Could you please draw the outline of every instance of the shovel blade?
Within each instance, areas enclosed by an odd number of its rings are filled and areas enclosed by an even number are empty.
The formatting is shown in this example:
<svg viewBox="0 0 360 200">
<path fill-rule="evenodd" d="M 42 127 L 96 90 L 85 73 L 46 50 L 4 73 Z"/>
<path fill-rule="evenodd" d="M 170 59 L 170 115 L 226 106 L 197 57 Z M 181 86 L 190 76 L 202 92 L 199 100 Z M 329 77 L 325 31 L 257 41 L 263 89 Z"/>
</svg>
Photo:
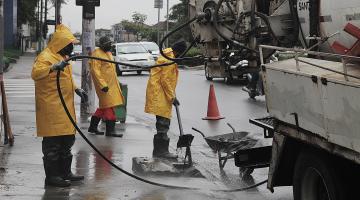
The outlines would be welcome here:
<svg viewBox="0 0 360 200">
<path fill-rule="evenodd" d="M 187 147 L 191 146 L 192 140 L 193 142 L 194 136 L 191 134 L 187 134 L 179 136 L 179 139 L 177 143 L 177 148 Z"/>
</svg>

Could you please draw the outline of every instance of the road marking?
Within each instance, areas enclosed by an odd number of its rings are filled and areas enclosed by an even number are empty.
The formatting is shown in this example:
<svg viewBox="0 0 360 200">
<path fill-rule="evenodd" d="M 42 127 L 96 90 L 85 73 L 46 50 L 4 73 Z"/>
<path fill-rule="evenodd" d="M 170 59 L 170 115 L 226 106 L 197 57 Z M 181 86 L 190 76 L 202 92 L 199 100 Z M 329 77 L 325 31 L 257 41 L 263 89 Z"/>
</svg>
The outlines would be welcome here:
<svg viewBox="0 0 360 200">
<path fill-rule="evenodd" d="M 5 85 L 5 89 L 7 98 L 34 98 L 35 96 L 35 90 L 34 81 L 30 79 L 5 79 L 4 81 Z"/>
</svg>

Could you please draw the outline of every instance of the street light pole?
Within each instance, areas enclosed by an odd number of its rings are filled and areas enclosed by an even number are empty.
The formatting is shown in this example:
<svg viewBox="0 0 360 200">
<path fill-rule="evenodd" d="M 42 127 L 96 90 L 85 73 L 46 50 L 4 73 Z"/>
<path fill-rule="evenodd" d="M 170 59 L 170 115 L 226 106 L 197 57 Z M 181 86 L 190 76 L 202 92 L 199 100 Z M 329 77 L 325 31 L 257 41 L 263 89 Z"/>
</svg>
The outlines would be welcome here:
<svg viewBox="0 0 360 200">
<path fill-rule="evenodd" d="M 4 58 L 3 60 L 4 56 L 4 26 L 3 9 L 3 5 L 4 1 L 2 0 L 0 0 L 0 74 L 4 73 L 3 72 L 4 66 Z"/>
<path fill-rule="evenodd" d="M 167 15 L 166 20 L 167 18 L 166 27 L 166 34 L 170 33 L 169 32 L 169 0 L 167 0 Z M 166 41 L 166 46 L 169 47 L 169 42 L 168 37 Z"/>
<path fill-rule="evenodd" d="M 161 30 L 160 21 L 160 9 L 163 8 L 163 0 L 155 0 L 154 3 L 154 8 L 157 8 L 158 10 L 158 24 L 157 22 L 158 27 L 156 28 L 158 28 L 157 33 L 157 42 L 159 46 L 160 44 L 160 28 Z M 162 48 L 161 46 L 160 48 Z"/>
<path fill-rule="evenodd" d="M 90 0 L 86 1 L 77 1 L 77 5 L 82 6 L 83 8 L 82 31 L 82 50 L 83 54 L 91 56 L 92 53 L 95 48 L 95 7 L 100 6 L 100 0 Z M 88 117 L 92 113 L 95 111 L 95 91 L 90 72 L 89 59 L 82 59 L 82 71 L 81 86 L 88 95 L 88 101 L 81 104 L 80 108 L 81 118 L 84 119 Z"/>
<path fill-rule="evenodd" d="M 56 0 L 55 3 L 55 17 L 56 25 L 60 24 L 61 22 L 61 13 L 60 15 L 61 11 L 61 0 Z"/>
<path fill-rule="evenodd" d="M 161 30 L 160 21 L 160 8 L 158 8 L 158 28 L 157 32 L 158 30 L 157 35 L 157 42 L 159 46 L 160 44 L 160 28 Z"/>
</svg>

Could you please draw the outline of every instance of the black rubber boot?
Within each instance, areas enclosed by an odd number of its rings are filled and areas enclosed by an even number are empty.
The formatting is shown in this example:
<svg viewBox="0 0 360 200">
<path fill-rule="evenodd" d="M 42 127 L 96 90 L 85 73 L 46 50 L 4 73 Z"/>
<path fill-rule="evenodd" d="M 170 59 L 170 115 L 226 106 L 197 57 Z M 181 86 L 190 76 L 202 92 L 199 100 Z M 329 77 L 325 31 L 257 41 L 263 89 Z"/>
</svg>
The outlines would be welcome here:
<svg viewBox="0 0 360 200">
<path fill-rule="evenodd" d="M 46 174 L 45 183 L 46 186 L 65 187 L 69 187 L 71 185 L 70 181 L 66 180 L 65 180 L 60 176 L 59 172 L 58 163 L 57 161 L 53 161 L 45 158 L 43 158 L 43 161 L 45 173 Z"/>
<path fill-rule="evenodd" d="M 99 131 L 98 129 L 98 125 L 101 119 L 101 118 L 94 116 L 91 117 L 90 125 L 88 129 L 88 132 L 93 133 L 97 135 L 104 135 L 104 132 Z"/>
<path fill-rule="evenodd" d="M 67 158 L 63 158 L 62 163 L 63 169 L 63 173 L 62 178 L 65 180 L 75 181 L 79 181 L 84 179 L 84 176 L 78 175 L 73 174 L 71 171 L 71 165 L 73 156 L 68 156 Z"/>
<path fill-rule="evenodd" d="M 157 134 L 154 136 L 153 143 L 154 148 L 153 151 L 153 157 L 159 158 L 170 159 L 174 160 L 177 159 L 177 155 L 174 154 L 169 152 L 169 142 L 170 140 L 167 136 L 165 137 L 159 134 Z"/>
<path fill-rule="evenodd" d="M 115 122 L 117 121 L 112 121 L 108 120 L 110 121 L 106 121 L 106 129 L 105 136 L 116 137 L 122 137 L 123 135 L 124 134 L 116 133 L 115 128 Z"/>
</svg>

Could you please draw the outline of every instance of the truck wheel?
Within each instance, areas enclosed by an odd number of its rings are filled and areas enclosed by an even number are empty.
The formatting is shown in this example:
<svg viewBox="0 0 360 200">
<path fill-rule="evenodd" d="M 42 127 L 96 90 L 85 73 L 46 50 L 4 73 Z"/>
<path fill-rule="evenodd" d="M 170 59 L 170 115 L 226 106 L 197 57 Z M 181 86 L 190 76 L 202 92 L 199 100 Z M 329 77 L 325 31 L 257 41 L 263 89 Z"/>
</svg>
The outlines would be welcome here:
<svg viewBox="0 0 360 200">
<path fill-rule="evenodd" d="M 328 157 L 324 154 L 309 151 L 301 152 L 297 160 L 295 166 L 293 180 L 293 192 L 294 200 L 345 200 L 345 194 L 342 182 L 338 176 L 334 168 L 335 164 L 330 162 Z"/>
<path fill-rule="evenodd" d="M 233 78 L 231 75 L 229 76 L 224 77 L 224 80 L 227 85 L 229 85 L 233 83 Z"/>
<path fill-rule="evenodd" d="M 204 72 L 205 70 L 205 75 L 206 79 L 210 81 L 214 79 L 210 76 L 209 68 L 208 70 L 207 64 L 205 64 L 205 68 Z"/>
<path fill-rule="evenodd" d="M 121 69 L 120 71 L 120 66 L 118 65 L 116 65 L 116 70 L 117 76 L 121 76 L 122 74 Z"/>
</svg>

